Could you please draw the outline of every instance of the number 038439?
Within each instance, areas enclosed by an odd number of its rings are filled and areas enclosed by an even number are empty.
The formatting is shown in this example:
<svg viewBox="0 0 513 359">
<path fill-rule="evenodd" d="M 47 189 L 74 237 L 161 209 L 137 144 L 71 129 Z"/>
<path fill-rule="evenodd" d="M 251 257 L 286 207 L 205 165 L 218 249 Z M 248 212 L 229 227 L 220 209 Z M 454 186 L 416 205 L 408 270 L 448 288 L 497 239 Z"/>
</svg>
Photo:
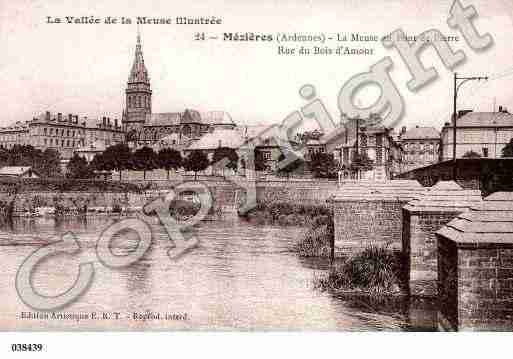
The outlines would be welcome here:
<svg viewBox="0 0 513 359">
<path fill-rule="evenodd" d="M 16 352 L 38 352 L 43 350 L 43 345 L 41 344 L 11 344 L 11 351 Z"/>
</svg>

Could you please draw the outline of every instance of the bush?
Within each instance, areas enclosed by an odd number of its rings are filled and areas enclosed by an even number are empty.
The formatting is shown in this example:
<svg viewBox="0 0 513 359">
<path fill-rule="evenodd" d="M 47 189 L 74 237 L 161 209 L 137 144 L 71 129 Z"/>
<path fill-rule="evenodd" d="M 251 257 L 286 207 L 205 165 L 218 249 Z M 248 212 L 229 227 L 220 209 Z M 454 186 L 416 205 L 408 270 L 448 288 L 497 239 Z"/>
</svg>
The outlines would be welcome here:
<svg viewBox="0 0 513 359">
<path fill-rule="evenodd" d="M 372 246 L 367 248 L 363 251 L 346 259 L 343 263 L 334 267 L 324 276 L 317 279 L 315 284 L 318 289 L 325 290 L 336 290 L 359 291 L 367 292 L 373 295 L 392 294 L 396 294 L 400 292 L 402 262 L 400 256 L 392 251 L 385 248 Z"/>
<path fill-rule="evenodd" d="M 331 252 L 331 240 L 332 236 L 327 225 L 323 225 L 321 226 L 312 228 L 305 233 L 304 237 L 300 240 L 298 242 L 296 250 L 300 256 L 307 257 L 317 256 L 320 257 L 329 257 Z"/>
<path fill-rule="evenodd" d="M 185 217 L 192 217 L 197 214 L 200 209 L 200 204 L 189 201 L 179 200 L 175 200 L 171 202 L 169 209 L 171 215 L 177 219 L 181 219 Z"/>
<path fill-rule="evenodd" d="M 244 216 L 249 220 L 253 222 L 257 221 L 261 223 L 264 222 L 267 224 L 276 224 L 284 226 L 291 225 L 303 225 L 311 223 L 319 216 L 331 216 L 331 211 L 329 207 L 325 205 L 309 205 L 293 204 L 286 202 L 271 200 L 273 201 L 260 202 L 250 211 Z M 265 217 L 265 221 L 256 219 L 263 216 Z"/>
</svg>

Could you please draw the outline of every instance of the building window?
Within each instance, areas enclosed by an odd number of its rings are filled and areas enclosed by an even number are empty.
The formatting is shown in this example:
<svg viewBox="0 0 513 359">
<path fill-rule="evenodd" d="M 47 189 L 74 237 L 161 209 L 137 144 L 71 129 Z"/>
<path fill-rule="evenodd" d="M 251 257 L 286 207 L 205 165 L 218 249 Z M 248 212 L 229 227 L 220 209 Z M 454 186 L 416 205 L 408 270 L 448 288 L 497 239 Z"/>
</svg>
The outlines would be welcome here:
<svg viewBox="0 0 513 359">
<path fill-rule="evenodd" d="M 267 151 L 263 151 L 262 154 L 263 154 L 263 158 L 267 161 L 267 160 L 271 160 L 271 152 Z"/>
<path fill-rule="evenodd" d="M 47 134 L 47 128 L 43 128 L 45 129 L 43 130 L 45 137 Z"/>
<path fill-rule="evenodd" d="M 483 151 L 483 157 L 488 157 L 488 148 L 484 148 L 482 149 Z"/>
<path fill-rule="evenodd" d="M 47 144 L 47 140 L 45 137 L 44 142 L 45 147 Z"/>
</svg>

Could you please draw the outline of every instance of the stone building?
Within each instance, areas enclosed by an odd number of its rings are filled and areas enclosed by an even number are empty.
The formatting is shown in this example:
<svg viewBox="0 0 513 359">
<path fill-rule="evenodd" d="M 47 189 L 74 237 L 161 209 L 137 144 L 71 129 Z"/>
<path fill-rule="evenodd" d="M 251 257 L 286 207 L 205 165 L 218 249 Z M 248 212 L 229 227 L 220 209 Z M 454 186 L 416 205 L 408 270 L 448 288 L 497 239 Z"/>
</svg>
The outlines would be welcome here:
<svg viewBox="0 0 513 359">
<path fill-rule="evenodd" d="M 440 132 L 432 127 L 423 127 L 415 126 L 415 127 L 407 130 L 406 127 L 403 127 L 399 136 L 399 141 L 401 144 L 404 151 L 403 160 L 403 164 L 402 171 L 408 171 L 417 168 L 427 166 L 438 162 L 440 155 Z"/>
<path fill-rule="evenodd" d="M 513 114 L 508 113 L 501 105 L 498 112 L 483 112 L 461 111 L 460 112 L 456 122 L 456 157 L 461 158 L 470 151 L 475 152 L 485 158 L 500 158 L 502 150 L 505 146 L 513 137 Z M 442 148 L 441 155 L 443 161 L 448 160 L 453 158 L 453 127 L 452 123 L 446 123 L 443 127 L 441 133 Z"/>
<path fill-rule="evenodd" d="M 16 144 L 21 145 L 30 145 L 43 151 L 50 148 L 57 150 L 61 155 L 62 159 L 66 160 L 70 158 L 76 149 L 97 140 L 102 140 L 107 146 L 123 142 L 124 140 L 124 133 L 115 118 L 111 123 L 111 119 L 107 117 L 103 117 L 99 120 L 90 119 L 72 114 L 65 116 L 61 113 L 52 113 L 48 111 L 23 123 L 17 123 L 13 126 L 0 128 L 0 148 L 10 149 Z"/>
<path fill-rule="evenodd" d="M 212 132 L 217 128 L 224 129 L 234 129 L 236 125 L 225 111 L 213 111 L 204 113 L 191 109 L 186 109 L 182 112 L 152 113 L 152 93 L 150 79 L 144 60 L 140 35 L 138 35 L 133 64 L 129 75 L 125 92 L 125 105 L 122 116 L 123 129 L 130 146 L 135 148 L 143 146 L 162 147 L 162 139 L 167 138 L 165 142 L 180 150 L 184 149 L 207 133 Z"/>
<path fill-rule="evenodd" d="M 364 153 L 374 162 L 374 169 L 364 173 L 364 179 L 379 180 L 389 179 L 402 172 L 402 168 L 403 150 L 401 146 L 393 137 L 390 129 L 378 124 L 374 125 L 370 124 L 364 126 L 360 125 L 357 132 L 355 126 L 349 126 L 347 130 L 347 138 L 346 142 L 337 148 L 341 162 L 346 167 L 350 167 L 355 152 Z M 356 133 L 358 133 L 358 139 Z"/>
</svg>

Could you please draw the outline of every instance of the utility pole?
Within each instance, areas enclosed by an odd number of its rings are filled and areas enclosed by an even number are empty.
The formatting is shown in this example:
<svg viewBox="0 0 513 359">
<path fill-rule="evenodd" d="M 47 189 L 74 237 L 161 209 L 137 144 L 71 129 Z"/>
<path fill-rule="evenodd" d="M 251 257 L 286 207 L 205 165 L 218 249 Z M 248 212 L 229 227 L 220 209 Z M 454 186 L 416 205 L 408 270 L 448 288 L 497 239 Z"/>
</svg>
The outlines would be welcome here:
<svg viewBox="0 0 513 359">
<path fill-rule="evenodd" d="M 356 150 L 355 154 L 353 157 L 353 161 L 358 159 L 359 149 L 359 117 L 357 117 L 356 120 L 356 140 L 355 144 Z M 356 176 L 357 174 L 357 178 L 359 181 L 359 176 L 360 174 L 358 169 Z"/>
<path fill-rule="evenodd" d="M 456 157 L 456 140 L 457 110 L 457 99 L 458 91 L 463 84 L 469 81 L 478 80 L 476 81 L 484 80 L 488 80 L 488 77 L 475 76 L 471 77 L 459 77 L 455 71 L 454 75 L 453 98 L 453 122 L 452 120 L 453 128 L 453 180 L 456 181 L 457 173 L 456 166 L 457 162 Z"/>
</svg>

